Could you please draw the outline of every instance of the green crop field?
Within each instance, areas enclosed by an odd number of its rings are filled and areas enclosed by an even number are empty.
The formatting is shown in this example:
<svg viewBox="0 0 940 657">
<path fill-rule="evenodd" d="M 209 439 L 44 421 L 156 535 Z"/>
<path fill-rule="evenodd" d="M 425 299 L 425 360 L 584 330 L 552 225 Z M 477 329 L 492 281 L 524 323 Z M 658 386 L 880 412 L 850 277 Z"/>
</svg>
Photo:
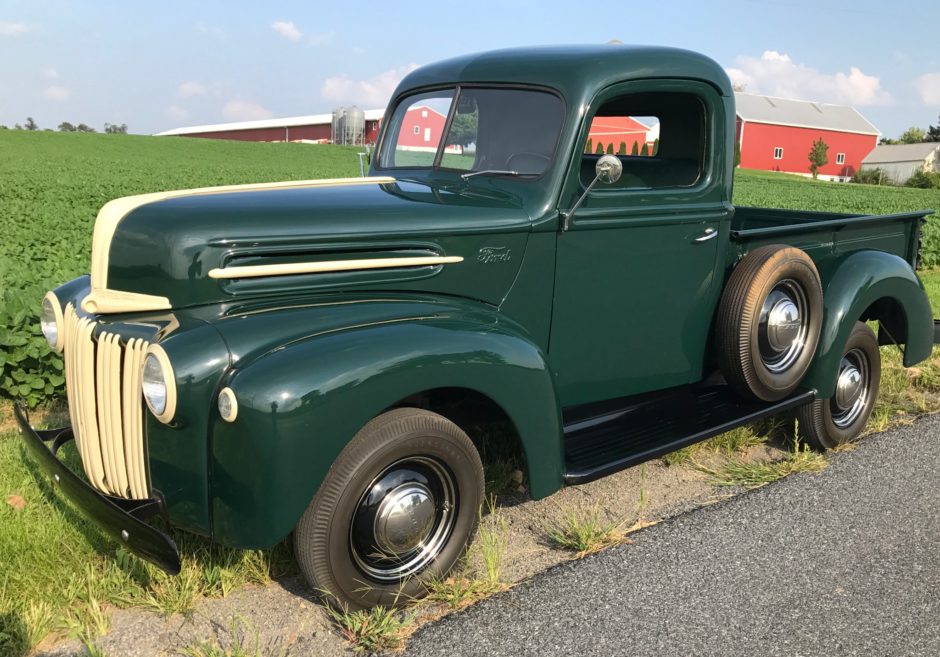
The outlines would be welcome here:
<svg viewBox="0 0 940 657">
<path fill-rule="evenodd" d="M 93 222 L 99 207 L 114 197 L 162 190 L 225 184 L 358 175 L 357 149 L 328 146 L 248 143 L 109 135 L 34 133 L 0 130 L 0 285 L 0 397 L 25 396 L 38 403 L 61 391 L 61 359 L 51 354 L 38 329 L 38 305 L 44 291 L 87 270 Z M 165 613 L 189 610 L 200 596 L 221 596 L 246 582 L 263 582 L 286 567 L 285 548 L 265 552 L 229 550 L 213 546 L 201 539 L 174 531 L 183 551 L 183 574 L 170 579 L 101 536 L 32 473 L 11 426 L 9 401 L 0 405 L 0 529 L 0 657 L 24 655 L 50 632 L 73 634 L 86 640 L 107 630 L 106 606 L 151 608 Z M 738 171 L 735 183 L 735 201 L 742 204 L 820 210 L 879 213 L 940 207 L 940 191 L 837 185 L 777 174 Z M 903 370 L 896 349 L 885 349 L 881 399 L 871 422 L 877 430 L 900 418 L 936 409 L 940 403 L 940 360 L 934 358 L 913 370 Z M 940 264 L 940 242 L 931 228 L 924 260 L 933 266 Z M 922 275 L 938 312 L 940 303 L 940 271 Z"/>
<path fill-rule="evenodd" d="M 0 230 L 5 237 L 0 243 L 0 322 L 10 330 L 0 338 L 0 396 L 27 398 L 33 405 L 61 392 L 60 360 L 52 356 L 37 328 L 38 302 L 46 290 L 87 271 L 93 222 L 99 208 L 112 198 L 155 191 L 216 185 L 359 175 L 356 147 L 253 143 L 137 136 L 13 131 L 0 132 Z M 864 213 L 887 213 L 928 208 L 940 209 L 940 191 L 824 183 L 793 176 L 751 171 L 736 172 L 734 202 L 747 205 Z M 940 228 L 929 225 L 925 238 L 924 265 L 940 266 Z"/>
</svg>

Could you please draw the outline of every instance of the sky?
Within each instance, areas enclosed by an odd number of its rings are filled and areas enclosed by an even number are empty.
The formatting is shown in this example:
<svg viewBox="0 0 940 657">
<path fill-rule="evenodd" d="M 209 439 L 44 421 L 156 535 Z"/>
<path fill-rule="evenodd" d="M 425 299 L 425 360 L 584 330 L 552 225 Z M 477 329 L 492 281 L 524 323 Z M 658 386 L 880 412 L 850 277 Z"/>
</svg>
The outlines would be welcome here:
<svg viewBox="0 0 940 657">
<path fill-rule="evenodd" d="M 54 128 L 63 121 L 82 122 L 101 130 L 105 122 L 128 125 L 131 133 L 148 134 L 182 126 L 322 113 L 350 103 L 368 109 L 384 107 L 400 78 L 418 66 L 455 55 L 513 46 L 620 41 L 627 43 L 675 46 L 702 52 L 719 62 L 749 92 L 853 105 L 887 136 L 896 136 L 911 126 L 937 125 L 940 112 L 940 51 L 937 47 L 940 16 L 935 0 L 857 0 L 844 6 L 807 0 L 713 0 L 598 3 L 594 12 L 588 3 L 526 0 L 477 1 L 469 3 L 429 2 L 240 2 L 163 0 L 159 2 L 109 1 L 3 0 L 0 4 L 0 123 L 11 127 L 31 115 L 42 128 Z"/>
</svg>

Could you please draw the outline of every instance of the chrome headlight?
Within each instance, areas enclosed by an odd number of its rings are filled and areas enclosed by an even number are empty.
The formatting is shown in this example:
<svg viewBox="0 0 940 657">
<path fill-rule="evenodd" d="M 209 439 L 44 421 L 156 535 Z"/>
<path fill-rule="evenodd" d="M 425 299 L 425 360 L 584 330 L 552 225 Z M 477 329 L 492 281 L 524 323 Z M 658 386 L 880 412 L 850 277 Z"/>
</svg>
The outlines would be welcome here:
<svg viewBox="0 0 940 657">
<path fill-rule="evenodd" d="M 52 349 L 59 352 L 62 352 L 62 337 L 60 329 L 62 322 L 62 312 L 60 304 L 54 293 L 50 291 L 43 297 L 40 319 L 40 325 L 43 334 Z"/>
<path fill-rule="evenodd" d="M 176 399 L 176 392 L 175 381 L 169 359 L 163 349 L 157 345 L 151 345 L 145 358 L 143 367 L 141 388 L 143 396 L 150 410 L 156 418 L 162 422 L 167 423 L 171 421 L 175 413 Z"/>
</svg>

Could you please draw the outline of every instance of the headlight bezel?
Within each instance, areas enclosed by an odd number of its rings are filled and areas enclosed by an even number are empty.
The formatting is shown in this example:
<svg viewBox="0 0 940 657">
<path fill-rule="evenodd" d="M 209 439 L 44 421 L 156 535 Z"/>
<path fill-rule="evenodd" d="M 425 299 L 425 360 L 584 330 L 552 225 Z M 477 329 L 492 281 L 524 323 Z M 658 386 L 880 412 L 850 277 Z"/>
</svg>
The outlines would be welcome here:
<svg viewBox="0 0 940 657">
<path fill-rule="evenodd" d="M 164 349 L 160 345 L 152 344 L 147 350 L 141 366 L 141 394 L 152 415 L 159 421 L 168 425 L 173 419 L 176 413 L 177 399 L 176 380 L 170 360 Z M 155 408 L 145 391 L 144 382 L 144 374 L 148 362 L 152 357 L 159 365 L 165 389 L 165 402 L 162 412 Z"/>
<path fill-rule="evenodd" d="M 64 347 L 64 335 L 63 331 L 64 319 L 61 305 L 57 297 L 54 292 L 50 291 L 44 295 L 41 306 L 40 319 L 40 327 L 44 337 L 51 348 L 56 352 L 61 353 Z M 52 318 L 55 328 L 55 341 L 51 341 L 45 327 L 48 323 L 45 316 L 45 311 L 47 302 L 52 310 Z"/>
</svg>

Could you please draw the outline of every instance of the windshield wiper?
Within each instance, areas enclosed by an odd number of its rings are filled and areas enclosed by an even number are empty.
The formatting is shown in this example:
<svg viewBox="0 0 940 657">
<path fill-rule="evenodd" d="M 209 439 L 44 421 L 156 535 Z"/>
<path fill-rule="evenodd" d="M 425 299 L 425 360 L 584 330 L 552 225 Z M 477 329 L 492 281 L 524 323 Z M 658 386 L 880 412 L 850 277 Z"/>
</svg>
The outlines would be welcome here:
<svg viewBox="0 0 940 657">
<path fill-rule="evenodd" d="M 516 176 L 521 175 L 518 171 L 506 170 L 489 169 L 487 170 L 473 171 L 461 175 L 462 180 L 466 180 L 472 177 L 480 175 L 507 175 Z"/>
</svg>

